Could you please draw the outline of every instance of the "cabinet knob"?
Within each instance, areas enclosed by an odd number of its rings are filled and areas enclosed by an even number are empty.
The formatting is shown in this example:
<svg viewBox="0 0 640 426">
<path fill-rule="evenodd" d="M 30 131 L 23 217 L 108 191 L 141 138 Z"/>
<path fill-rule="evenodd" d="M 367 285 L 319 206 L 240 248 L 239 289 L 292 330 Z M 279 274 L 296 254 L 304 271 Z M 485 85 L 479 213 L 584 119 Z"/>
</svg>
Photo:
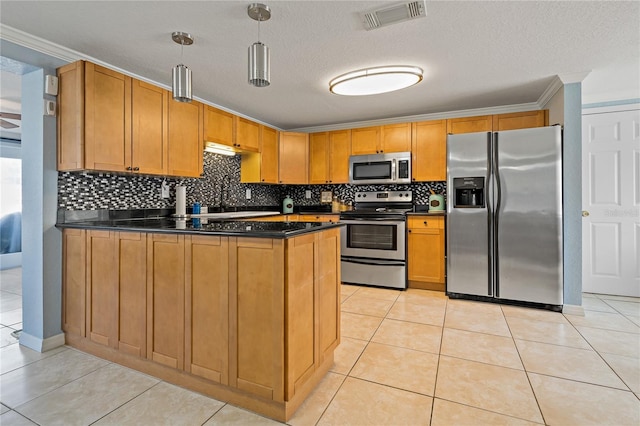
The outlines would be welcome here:
<svg viewBox="0 0 640 426">
<path fill-rule="evenodd" d="M 131 168 L 133 167 L 130 166 L 126 167 L 126 169 L 127 170 L 131 171 L 133 169 Z"/>
<path fill-rule="evenodd" d="M 134 167 L 133 170 L 135 171 L 139 171 L 140 170 L 139 167 Z"/>
<path fill-rule="evenodd" d="M 380 150 L 380 153 L 384 153 L 384 151 L 382 150 Z"/>
<path fill-rule="evenodd" d="M 427 221 L 422 222 L 425 224 L 423 225 L 427 225 Z"/>
<path fill-rule="evenodd" d="M 408 231 L 408 233 L 411 233 L 412 232 L 410 228 Z"/>
</svg>

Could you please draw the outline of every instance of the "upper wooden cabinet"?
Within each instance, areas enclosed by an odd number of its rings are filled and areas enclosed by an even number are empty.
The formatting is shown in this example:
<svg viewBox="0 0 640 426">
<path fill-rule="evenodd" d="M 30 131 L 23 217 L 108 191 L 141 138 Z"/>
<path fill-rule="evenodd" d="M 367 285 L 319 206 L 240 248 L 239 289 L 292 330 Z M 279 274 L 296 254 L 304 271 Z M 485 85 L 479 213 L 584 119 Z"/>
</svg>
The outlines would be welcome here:
<svg viewBox="0 0 640 426">
<path fill-rule="evenodd" d="M 169 100 L 169 92 L 163 89 L 89 62 L 79 61 L 58 69 L 59 83 L 58 144 L 57 166 L 59 171 L 90 170 L 121 172 L 133 172 L 151 175 L 199 176 L 202 172 L 202 149 L 178 149 L 189 164 L 187 168 L 171 166 L 171 146 L 176 140 L 193 138 L 193 132 L 199 132 L 197 146 L 202 147 L 202 111 L 194 115 L 196 122 L 192 129 L 186 127 L 195 123 L 190 118 L 179 132 L 172 132 L 169 123 L 174 122 L 173 128 L 186 117 L 181 108 L 172 108 L 176 102 Z M 202 107 L 194 101 L 191 107 L 192 111 Z"/>
<path fill-rule="evenodd" d="M 500 131 L 530 128 L 548 126 L 548 110 L 534 110 L 536 111 L 521 112 L 506 114 L 493 115 L 493 131 Z"/>
<path fill-rule="evenodd" d="M 467 117 L 448 119 L 447 122 L 447 134 L 456 134 L 480 132 L 488 132 L 492 131 L 492 116 L 490 115 L 484 116 Z"/>
<path fill-rule="evenodd" d="M 235 117 L 236 123 L 236 133 L 235 146 L 243 151 L 259 152 L 260 147 L 260 126 L 259 124 L 241 117 Z"/>
<path fill-rule="evenodd" d="M 260 152 L 255 153 L 247 152 L 242 154 L 241 159 L 241 183 L 278 183 L 278 167 L 279 163 L 278 158 L 278 132 L 274 129 L 260 125 Z"/>
<path fill-rule="evenodd" d="M 357 128 L 351 130 L 351 155 L 357 155 L 376 154 L 379 150 L 379 143 L 381 126 L 374 126 L 376 127 Z"/>
<path fill-rule="evenodd" d="M 281 132 L 279 143 L 279 183 L 284 184 L 308 184 L 308 134 L 304 133 L 286 132 Z"/>
<path fill-rule="evenodd" d="M 411 123 L 400 123 L 398 124 L 384 125 L 381 129 L 381 136 L 379 150 L 380 153 L 407 152 L 411 150 Z"/>
<path fill-rule="evenodd" d="M 166 174 L 174 176 L 199 177 L 203 176 L 203 113 L 204 107 L 201 103 L 194 101 L 187 103 L 175 101 L 169 99 L 168 118 L 168 165 Z"/>
<path fill-rule="evenodd" d="M 309 183 L 314 184 L 337 183 L 348 183 L 348 163 L 351 152 L 351 130 L 341 130 L 337 131 L 325 132 L 309 134 Z"/>
<path fill-rule="evenodd" d="M 412 181 L 446 181 L 446 170 L 447 166 L 446 151 L 447 127 L 446 120 L 429 121 L 413 123 L 412 134 Z"/>
<path fill-rule="evenodd" d="M 234 115 L 230 113 L 207 105 L 204 113 L 205 117 L 204 122 L 204 137 L 206 141 L 217 143 L 229 146 L 234 146 L 235 141 L 234 137 L 235 131 L 235 124 Z"/>
</svg>

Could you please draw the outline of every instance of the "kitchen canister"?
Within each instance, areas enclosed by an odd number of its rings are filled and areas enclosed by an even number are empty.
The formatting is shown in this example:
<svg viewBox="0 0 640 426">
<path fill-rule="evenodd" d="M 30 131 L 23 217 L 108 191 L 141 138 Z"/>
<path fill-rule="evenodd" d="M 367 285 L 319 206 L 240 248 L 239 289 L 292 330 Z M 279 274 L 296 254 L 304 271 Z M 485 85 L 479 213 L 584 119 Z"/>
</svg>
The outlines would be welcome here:
<svg viewBox="0 0 640 426">
<path fill-rule="evenodd" d="M 444 196 L 440 194 L 431 194 L 429 197 L 429 211 L 440 211 L 444 210 L 445 206 L 444 200 Z"/>
<path fill-rule="evenodd" d="M 283 201 L 283 214 L 289 214 L 293 213 L 293 201 L 289 195 L 287 195 L 285 199 Z"/>
<path fill-rule="evenodd" d="M 176 216 L 181 217 L 186 216 L 186 186 L 176 186 L 176 213 L 175 211 Z"/>
</svg>

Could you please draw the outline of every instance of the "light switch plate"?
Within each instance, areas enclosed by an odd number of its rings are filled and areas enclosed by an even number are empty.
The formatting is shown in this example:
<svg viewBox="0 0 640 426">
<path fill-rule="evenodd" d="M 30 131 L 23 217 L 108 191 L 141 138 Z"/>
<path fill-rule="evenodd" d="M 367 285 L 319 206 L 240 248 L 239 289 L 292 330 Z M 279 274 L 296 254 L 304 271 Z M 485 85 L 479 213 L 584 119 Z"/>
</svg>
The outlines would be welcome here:
<svg viewBox="0 0 640 426">
<path fill-rule="evenodd" d="M 56 76 L 52 75 L 46 75 L 45 78 L 45 93 L 49 95 L 57 96 L 58 94 L 58 79 Z"/>
<path fill-rule="evenodd" d="M 311 190 L 306 190 L 305 193 L 305 197 L 306 199 L 310 199 L 311 197 Z"/>
<path fill-rule="evenodd" d="M 324 203 L 328 203 L 332 202 L 332 192 L 330 191 L 322 191 L 321 194 L 321 202 Z"/>
<path fill-rule="evenodd" d="M 250 200 L 251 198 L 251 190 L 252 189 L 248 188 L 247 187 L 245 196 L 247 200 Z"/>
</svg>

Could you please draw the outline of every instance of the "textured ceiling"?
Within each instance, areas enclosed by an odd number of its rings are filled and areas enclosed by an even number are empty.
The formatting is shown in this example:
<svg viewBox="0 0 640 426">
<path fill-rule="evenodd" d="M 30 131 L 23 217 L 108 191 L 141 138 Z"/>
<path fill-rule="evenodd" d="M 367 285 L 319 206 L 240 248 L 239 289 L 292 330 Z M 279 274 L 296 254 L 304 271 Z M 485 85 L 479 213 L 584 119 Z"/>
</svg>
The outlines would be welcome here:
<svg viewBox="0 0 640 426">
<path fill-rule="evenodd" d="M 247 84 L 247 49 L 257 38 L 257 23 L 247 16 L 248 1 L 0 1 L 0 7 L 1 23 L 166 86 L 170 85 L 171 68 L 180 62 L 180 47 L 171 40 L 172 31 L 187 31 L 195 36 L 195 44 L 185 47 L 182 62 L 193 70 L 193 96 L 280 128 L 287 129 L 535 102 L 558 74 L 593 71 L 601 91 L 607 92 L 607 70 L 624 69 L 624 77 L 633 81 L 611 90 L 635 94 L 640 80 L 640 2 L 476 1 L 427 2 L 427 17 L 370 31 L 364 30 L 359 13 L 398 2 L 392 1 L 264 1 L 272 10 L 272 19 L 261 24 L 261 41 L 271 48 L 271 86 L 257 89 Z M 363 97 L 342 97 L 328 93 L 328 80 L 349 70 L 388 64 L 407 64 L 421 66 L 425 71 L 425 79 L 417 86 L 393 93 Z"/>
</svg>

